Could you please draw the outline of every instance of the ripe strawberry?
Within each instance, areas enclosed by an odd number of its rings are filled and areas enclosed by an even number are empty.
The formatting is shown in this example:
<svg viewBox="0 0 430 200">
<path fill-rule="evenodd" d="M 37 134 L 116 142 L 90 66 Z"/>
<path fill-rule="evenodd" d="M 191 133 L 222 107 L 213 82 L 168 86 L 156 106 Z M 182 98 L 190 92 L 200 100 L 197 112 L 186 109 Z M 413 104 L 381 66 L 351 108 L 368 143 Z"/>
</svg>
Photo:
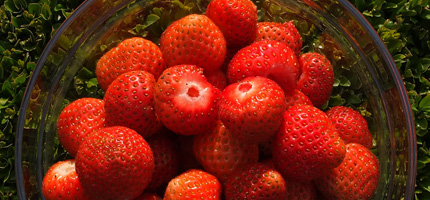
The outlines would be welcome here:
<svg viewBox="0 0 430 200">
<path fill-rule="evenodd" d="M 279 84 L 286 94 L 292 92 L 296 87 L 299 75 L 299 66 L 294 52 L 284 44 L 276 41 L 263 40 L 252 44 L 238 51 L 231 61 L 228 67 L 227 76 L 230 83 L 234 83 L 244 79 L 245 78 L 253 76 L 261 76 L 269 78 Z"/>
<path fill-rule="evenodd" d="M 297 89 L 304 93 L 312 102 L 315 107 L 319 107 L 325 104 L 329 99 L 332 92 L 334 81 L 334 75 L 333 68 L 330 62 L 324 55 L 317 53 L 305 53 L 300 55 L 299 60 L 301 70 L 301 74 L 299 80 L 297 84 Z"/>
<path fill-rule="evenodd" d="M 253 163 L 255 164 L 250 164 L 238 170 L 231 175 L 226 182 L 225 189 L 225 194 L 226 200 L 236 200 L 247 199 L 264 200 L 285 199 L 287 198 L 286 193 L 286 188 L 285 181 L 279 172 L 273 168 L 261 163 Z"/>
<path fill-rule="evenodd" d="M 177 143 L 179 147 L 178 151 L 179 155 L 179 161 L 180 159 L 179 166 L 179 172 L 181 173 L 187 171 L 191 169 L 199 169 L 203 170 L 203 168 L 200 163 L 199 163 L 195 157 L 193 147 L 194 141 L 194 137 L 196 136 L 190 136 L 178 135 L 176 142 Z"/>
<path fill-rule="evenodd" d="M 188 135 L 195 135 L 206 131 L 213 127 L 216 121 L 217 115 L 217 103 L 219 94 L 219 90 L 208 82 L 203 74 L 203 69 L 197 67 L 193 65 L 178 65 L 165 70 L 160 77 L 157 82 L 154 93 L 155 97 L 155 103 L 156 113 L 165 126 L 177 134 Z"/>
<path fill-rule="evenodd" d="M 205 76 L 208 82 L 212 84 L 215 87 L 221 91 L 228 85 L 227 80 L 226 74 L 220 70 L 215 71 L 210 73 L 205 73 Z"/>
<path fill-rule="evenodd" d="M 312 103 L 308 97 L 300 91 L 296 89 L 291 93 L 287 94 L 286 95 L 286 107 L 287 109 L 293 106 L 298 105 L 312 105 Z"/>
<path fill-rule="evenodd" d="M 255 4 L 250 0 L 212 0 L 209 4 L 206 11 L 206 15 L 219 27 L 223 34 L 227 42 L 228 48 L 240 47 L 244 46 L 252 42 L 256 36 L 257 30 L 257 25 L 258 19 L 257 8 Z"/>
<path fill-rule="evenodd" d="M 152 193 L 144 193 L 142 194 L 138 197 L 135 199 L 133 200 L 162 200 L 162 198 L 156 194 Z"/>
<path fill-rule="evenodd" d="M 275 166 L 285 179 L 295 179 L 302 182 L 307 182 L 327 172 L 340 164 L 345 156 L 345 146 L 332 124 L 324 112 L 310 105 L 295 106 L 287 110 L 284 115 L 284 121 L 281 127 L 275 136 L 273 147 L 273 158 Z"/>
<path fill-rule="evenodd" d="M 289 180 L 285 179 L 287 191 L 286 192 L 287 195 L 289 200 L 321 200 L 321 198 L 317 197 L 317 190 L 313 184 L 312 183 L 312 182 L 303 183 L 293 180 Z"/>
<path fill-rule="evenodd" d="M 347 143 L 358 143 L 364 146 L 369 149 L 373 146 L 372 140 L 372 136 L 369 131 L 367 122 L 361 114 L 357 111 L 351 108 L 343 106 L 336 106 L 325 112 L 334 125 L 338 132 L 341 138 Z"/>
<path fill-rule="evenodd" d="M 42 183 L 42 193 L 46 200 L 72 200 L 76 199 L 83 200 L 91 199 L 83 188 L 75 170 L 75 159 L 70 159 L 72 160 L 67 160 L 58 162 L 51 166 L 45 176 Z"/>
<path fill-rule="evenodd" d="M 222 188 L 220 182 L 212 175 L 206 172 L 199 170 L 192 169 L 185 172 L 170 181 L 166 189 L 164 199 L 165 200 L 193 199 L 216 200 L 221 199 Z"/>
<path fill-rule="evenodd" d="M 118 126 L 104 128 L 87 137 L 80 147 L 76 159 L 76 171 L 84 188 L 92 197 L 92 199 L 134 199 L 142 193 L 151 180 L 152 174 L 154 170 L 154 161 L 153 154 L 149 146 L 141 135 L 129 128 Z"/>
<path fill-rule="evenodd" d="M 242 140 L 246 140 L 256 142 L 263 142 L 269 140 L 275 133 L 279 127 L 282 121 L 282 115 L 285 110 L 285 96 L 283 90 L 273 81 L 267 78 L 261 77 L 249 77 L 237 83 L 229 85 L 221 94 L 219 105 L 219 118 L 233 135 Z"/>
<path fill-rule="evenodd" d="M 317 186 L 320 192 L 329 199 L 349 200 L 350 199 L 362 199 L 364 200 L 371 199 L 375 192 L 379 181 L 380 173 L 379 161 L 372 153 L 369 149 L 359 144 L 353 143 L 346 144 L 346 153 L 345 158 L 341 164 L 316 180 Z"/>
<path fill-rule="evenodd" d="M 88 98 L 82 98 L 72 102 L 63 109 L 58 119 L 57 126 L 57 131 L 59 139 L 64 148 L 74 157 L 76 156 L 79 146 L 86 136 L 90 135 L 95 131 L 97 131 L 106 126 L 105 121 L 106 115 L 104 107 L 105 103 L 102 99 Z"/>
<path fill-rule="evenodd" d="M 208 72 L 216 70 L 220 68 L 224 60 L 226 53 L 226 43 L 223 34 L 219 29 L 207 16 L 203 15 L 191 14 L 174 22 L 170 25 L 167 28 L 163 33 L 160 39 L 160 47 L 163 53 L 164 58 L 170 67 L 183 64 L 195 65 L 201 68 Z"/>
<path fill-rule="evenodd" d="M 206 171 L 217 177 L 222 182 L 226 181 L 228 176 L 237 169 L 250 163 L 254 163 L 258 161 L 258 145 L 255 143 L 248 143 L 235 138 L 226 128 L 221 121 L 218 121 L 216 127 L 209 131 L 195 136 L 194 141 L 194 153 L 197 159 Z"/>
<path fill-rule="evenodd" d="M 113 81 L 107 90 L 104 97 L 106 113 L 106 123 L 110 126 L 124 126 L 133 129 L 144 137 L 150 136 L 157 132 L 161 128 L 162 124 L 155 114 L 154 105 L 154 94 L 153 96 L 155 81 L 153 75 L 145 71 L 131 71 L 123 74 Z"/>
<path fill-rule="evenodd" d="M 162 53 L 159 47 L 150 41 L 139 37 L 133 37 L 120 42 L 117 47 L 113 48 L 103 55 L 97 63 L 96 72 L 98 82 L 102 89 L 106 91 L 111 82 L 115 80 L 120 75 L 126 72 L 131 71 L 143 70 L 153 74 L 156 79 L 164 69 L 166 64 L 162 56 Z"/>
</svg>

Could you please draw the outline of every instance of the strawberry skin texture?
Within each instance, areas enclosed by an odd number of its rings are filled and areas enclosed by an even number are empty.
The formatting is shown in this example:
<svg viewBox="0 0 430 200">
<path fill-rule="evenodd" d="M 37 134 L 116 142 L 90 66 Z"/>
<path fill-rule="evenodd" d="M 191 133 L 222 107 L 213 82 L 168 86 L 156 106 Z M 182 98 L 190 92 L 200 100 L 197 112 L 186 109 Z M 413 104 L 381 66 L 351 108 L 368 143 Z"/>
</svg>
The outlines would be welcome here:
<svg viewBox="0 0 430 200">
<path fill-rule="evenodd" d="M 219 120 L 216 127 L 207 133 L 196 135 L 194 139 L 194 153 L 197 159 L 206 171 L 217 177 L 222 183 L 225 182 L 228 176 L 237 169 L 248 164 L 258 162 L 258 147 L 257 143 L 248 143 L 235 138 Z"/>
<path fill-rule="evenodd" d="M 274 40 L 285 44 L 292 50 L 293 50 L 296 56 L 299 56 L 302 46 L 302 40 L 301 36 L 292 21 L 283 23 L 271 22 L 261 22 L 257 24 L 258 28 L 257 34 L 255 39 L 255 43 L 262 40 Z"/>
<path fill-rule="evenodd" d="M 80 147 L 76 159 L 76 170 L 79 177 L 84 188 L 92 197 L 92 199 L 102 199 L 106 200 L 115 199 L 133 199 L 140 195 L 145 189 L 151 180 L 154 169 L 154 160 L 152 151 L 150 147 L 143 137 L 133 130 L 125 127 L 117 126 L 104 128 L 87 137 Z"/>
<path fill-rule="evenodd" d="M 273 143 L 273 158 L 275 166 L 285 179 L 295 179 L 302 182 L 308 182 L 338 166 L 342 161 L 345 155 L 345 145 L 337 133 L 331 122 L 324 112 L 312 106 L 306 105 L 295 106 L 287 110 L 284 114 L 284 121 L 281 127 L 276 134 Z"/>
<path fill-rule="evenodd" d="M 219 105 L 219 118 L 233 135 L 240 139 L 255 142 L 263 142 L 269 140 L 276 132 L 282 122 L 282 115 L 285 110 L 285 96 L 283 90 L 273 81 L 267 78 L 261 77 L 249 77 L 237 83 L 232 84 L 225 88 L 221 95 Z"/>
<path fill-rule="evenodd" d="M 164 200 L 175 200 L 198 199 L 213 200 L 217 200 L 221 199 L 222 187 L 220 183 L 216 177 L 206 172 L 201 170 L 191 169 L 181 174 L 170 181 L 166 189 L 165 193 Z"/>
<path fill-rule="evenodd" d="M 226 42 L 222 33 L 216 25 L 205 15 L 191 14 L 174 22 L 168 26 L 161 36 L 160 41 L 160 47 L 164 57 L 169 67 L 184 64 L 195 65 L 201 68 L 204 68 L 205 72 L 210 72 L 219 69 L 223 63 L 226 53 Z"/>
<path fill-rule="evenodd" d="M 205 74 L 205 76 L 208 82 L 212 84 L 215 87 L 221 91 L 225 89 L 228 85 L 226 74 L 222 71 L 220 70 L 218 70 L 213 72 Z"/>
<path fill-rule="evenodd" d="M 242 80 L 248 77 L 257 76 L 267 77 L 279 84 L 286 94 L 290 93 L 296 88 L 299 75 L 299 67 L 297 59 L 293 51 L 284 44 L 276 41 L 262 40 L 264 41 L 256 42 L 238 51 L 229 64 L 227 72 L 227 77 L 230 83 L 234 83 Z"/>
<path fill-rule="evenodd" d="M 106 91 L 111 82 L 115 80 L 120 75 L 129 71 L 136 71 L 140 70 L 147 71 L 152 74 L 153 74 L 156 79 L 162 72 L 166 66 L 166 64 L 162 56 L 162 52 L 158 46 L 152 42 L 143 38 L 137 37 L 133 37 L 123 41 L 103 55 L 97 63 L 96 68 L 96 74 L 98 82 L 102 89 Z"/>
<path fill-rule="evenodd" d="M 310 99 L 304 94 L 300 91 L 296 89 L 292 93 L 286 94 L 286 107 L 287 109 L 296 105 L 312 105 L 312 103 Z"/>
<path fill-rule="evenodd" d="M 57 131 L 59 139 L 64 148 L 74 157 L 76 156 L 80 144 L 81 144 L 85 137 L 91 134 L 95 131 L 97 131 L 106 126 L 105 120 L 106 118 L 106 113 L 104 107 L 105 103 L 102 99 L 88 98 L 82 98 L 72 102 L 63 109 L 58 119 L 57 126 Z"/>
<path fill-rule="evenodd" d="M 367 148 L 357 143 L 350 143 L 346 145 L 346 153 L 345 158 L 339 166 L 317 179 L 315 182 L 318 189 L 323 195 L 329 199 L 346 200 L 352 199 L 367 200 L 372 198 L 377 188 L 378 182 L 379 182 L 380 172 L 379 162 L 375 155 Z"/>
<path fill-rule="evenodd" d="M 319 196 L 317 199 L 317 190 L 313 184 L 312 183 L 312 182 L 303 183 L 293 180 L 291 180 L 285 179 L 287 191 L 286 190 L 287 198 L 289 200 L 320 200 Z"/>
<path fill-rule="evenodd" d="M 208 82 L 203 74 L 203 69 L 192 65 L 179 65 L 166 69 L 157 81 L 154 94 L 155 96 L 155 103 L 156 113 L 165 126 L 177 134 L 186 135 L 194 135 L 202 133 L 208 130 L 214 126 L 217 118 L 217 107 L 219 96 L 219 90 Z"/>
<path fill-rule="evenodd" d="M 46 200 L 89 200 L 91 199 L 82 187 L 79 179 L 75 169 L 75 160 L 71 158 L 70 160 L 60 161 L 51 166 L 44 177 L 42 184 L 42 193 Z"/>
<path fill-rule="evenodd" d="M 297 89 L 304 93 L 312 102 L 315 107 L 320 107 L 326 103 L 329 99 L 333 89 L 334 79 L 334 73 L 333 68 L 330 62 L 324 55 L 317 53 L 305 53 L 300 55 L 299 60 L 301 70 L 301 74 L 299 80 L 297 84 Z"/>
<path fill-rule="evenodd" d="M 156 194 L 152 193 L 145 193 L 141 195 L 135 199 L 133 200 L 162 200 L 162 198 Z"/>
<path fill-rule="evenodd" d="M 153 91 L 154 93 L 155 80 L 153 75 L 145 71 L 132 71 L 123 74 L 113 81 L 107 90 L 104 97 L 106 113 L 106 122 L 108 126 L 124 126 L 133 129 L 144 137 L 150 136 L 157 132 L 161 128 L 162 124 L 155 113 L 154 106 L 154 98 Z"/>
<path fill-rule="evenodd" d="M 336 106 L 325 112 L 334 125 L 338 132 L 341 138 L 347 143 L 358 143 L 364 146 L 369 149 L 373 146 L 372 140 L 372 136 L 369 131 L 367 122 L 361 114 L 357 111 L 351 108 L 343 106 Z"/>
<path fill-rule="evenodd" d="M 258 19 L 257 8 L 255 4 L 250 0 L 212 0 L 209 4 L 206 11 L 206 15 L 219 27 L 223 34 L 227 42 L 228 48 L 242 47 L 248 44 L 253 41 L 256 35 L 257 31 L 257 25 Z"/>
</svg>

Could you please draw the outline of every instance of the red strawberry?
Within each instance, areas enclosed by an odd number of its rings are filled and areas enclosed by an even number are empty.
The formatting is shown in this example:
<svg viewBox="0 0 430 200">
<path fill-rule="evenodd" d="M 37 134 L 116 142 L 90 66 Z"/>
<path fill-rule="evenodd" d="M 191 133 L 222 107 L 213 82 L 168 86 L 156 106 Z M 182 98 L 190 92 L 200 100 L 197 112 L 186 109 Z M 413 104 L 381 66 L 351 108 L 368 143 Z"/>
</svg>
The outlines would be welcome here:
<svg viewBox="0 0 430 200">
<path fill-rule="evenodd" d="M 106 121 L 109 126 L 124 126 L 133 129 L 144 137 L 150 136 L 157 132 L 161 128 L 162 124 L 155 114 L 154 105 L 154 94 L 153 96 L 155 81 L 153 75 L 145 71 L 131 71 L 123 74 L 113 81 L 107 90 L 104 97 L 106 113 Z"/>
<path fill-rule="evenodd" d="M 208 132 L 196 135 L 194 139 L 194 153 L 198 161 L 199 161 L 206 171 L 217 177 L 222 182 L 224 182 L 230 174 L 239 168 L 250 163 L 254 163 L 258 161 L 258 145 L 255 143 L 248 143 L 235 138 L 219 120 L 216 127 Z"/>
<path fill-rule="evenodd" d="M 286 107 L 287 109 L 293 106 L 298 105 L 312 105 L 312 103 L 308 97 L 300 91 L 296 89 L 292 93 L 286 94 Z"/>
<path fill-rule="evenodd" d="M 222 188 L 220 182 L 212 175 L 206 172 L 199 170 L 192 169 L 185 172 L 170 181 L 166 189 L 164 199 L 165 200 L 195 199 L 216 200 L 221 199 Z"/>
<path fill-rule="evenodd" d="M 75 160 L 64 160 L 56 163 L 50 167 L 43 180 L 42 185 L 42 193 L 46 200 L 73 200 L 77 199 L 82 200 L 91 199 L 82 187 L 82 186 L 75 170 Z"/>
<path fill-rule="evenodd" d="M 79 146 L 86 136 L 91 134 L 95 131 L 97 131 L 106 126 L 105 121 L 106 115 L 104 107 L 105 103 L 103 100 L 92 98 L 82 98 L 72 102 L 63 109 L 58 119 L 57 126 L 57 131 L 59 139 L 64 148 L 74 157 L 76 156 Z"/>
<path fill-rule="evenodd" d="M 220 70 L 219 70 L 205 74 L 205 78 L 206 77 L 208 82 L 210 83 L 215 87 L 221 91 L 228 85 L 227 80 L 226 74 Z"/>
<path fill-rule="evenodd" d="M 123 41 L 116 47 L 112 49 L 102 56 L 98 62 L 96 68 L 96 73 L 98 82 L 102 89 L 106 90 L 112 81 L 113 81 L 120 75 L 126 72 L 140 70 L 147 71 L 152 74 L 153 74 L 156 79 L 161 74 L 165 67 L 165 63 L 160 48 L 150 41 L 143 38 L 133 37 Z"/>
<path fill-rule="evenodd" d="M 193 65 L 178 65 L 165 70 L 158 80 L 154 91 L 156 112 L 165 126 L 177 134 L 188 135 L 193 135 L 202 133 L 212 128 L 216 121 L 217 115 L 217 103 L 219 94 L 219 90 L 208 82 L 203 74 L 203 69 L 197 67 Z"/>
<path fill-rule="evenodd" d="M 167 28 L 163 33 L 160 39 L 160 47 L 163 53 L 164 58 L 170 67 L 183 64 L 195 65 L 201 68 L 208 72 L 210 71 L 214 71 L 220 68 L 224 60 L 226 53 L 226 43 L 223 34 L 219 29 L 207 16 L 203 15 L 191 14 L 174 22 L 170 25 Z"/>
<path fill-rule="evenodd" d="M 104 128 L 87 137 L 80 147 L 76 159 L 76 171 L 85 190 L 92 194 L 92 199 L 134 199 L 142 193 L 151 180 L 152 174 L 154 170 L 154 161 L 153 154 L 149 146 L 141 135 L 129 128 L 118 126 Z"/>
<path fill-rule="evenodd" d="M 310 105 L 295 106 L 287 110 L 284 115 L 284 121 L 281 127 L 275 136 L 273 147 L 273 158 L 276 169 L 278 169 L 285 179 L 295 179 L 302 182 L 307 182 L 329 171 L 341 163 L 345 155 L 345 146 L 332 124 L 324 112 Z"/>
<path fill-rule="evenodd" d="M 285 179 L 287 191 L 288 200 L 321 200 L 321 198 L 317 197 L 317 190 L 313 184 L 312 183 L 312 182 L 303 183 L 293 180 L 289 180 Z"/>
<path fill-rule="evenodd" d="M 257 30 L 257 25 L 258 19 L 257 8 L 255 4 L 250 0 L 212 0 L 209 4 L 206 11 L 206 15 L 219 27 L 223 34 L 227 42 L 228 48 L 237 47 L 241 47 L 246 45 L 252 42 L 256 36 Z"/>
<path fill-rule="evenodd" d="M 267 77 L 278 83 L 285 92 L 287 94 L 293 91 L 296 87 L 299 75 L 299 66 L 294 52 L 284 44 L 274 41 L 266 40 L 254 43 L 240 50 L 232 59 L 228 67 L 227 76 L 230 83 L 234 83 L 244 79 L 245 78 L 253 76 L 260 76 Z"/>
<path fill-rule="evenodd" d="M 317 186 L 320 192 L 330 199 L 346 200 L 353 199 L 361 199 L 366 200 L 371 199 L 375 192 L 378 185 L 380 174 L 380 169 L 378 160 L 369 149 L 359 144 L 354 143 L 346 144 L 346 153 L 345 158 L 341 164 L 316 180 Z"/>
<path fill-rule="evenodd" d="M 304 93 L 312 102 L 315 107 L 320 107 L 326 103 L 329 99 L 332 92 L 334 81 L 334 75 L 333 68 L 330 62 L 324 55 L 317 53 L 304 53 L 299 57 L 299 61 L 301 70 L 301 74 L 299 80 L 297 84 L 297 89 Z"/>
<path fill-rule="evenodd" d="M 253 163 L 255 164 L 250 164 L 238 170 L 231 175 L 226 182 L 225 189 L 225 194 L 226 200 L 242 200 L 248 199 L 263 200 L 286 199 L 286 187 L 285 182 L 283 178 L 280 173 L 273 168 L 261 163 Z"/>
<path fill-rule="evenodd" d="M 275 133 L 279 127 L 282 121 L 282 115 L 285 109 L 285 96 L 283 90 L 273 81 L 267 78 L 261 77 L 249 77 L 237 83 L 229 85 L 221 94 L 219 105 L 219 118 L 235 137 L 244 140 L 263 142 L 269 140 Z"/>
<path fill-rule="evenodd" d="M 162 198 L 156 194 L 152 193 L 144 193 L 135 199 L 133 200 L 162 200 Z"/>
<path fill-rule="evenodd" d="M 367 122 L 361 114 L 357 111 L 351 108 L 343 106 L 336 106 L 325 112 L 334 125 L 338 132 L 341 138 L 347 143 L 358 143 L 364 146 L 369 149 L 373 146 L 372 140 L 372 136 L 369 131 Z"/>
<path fill-rule="evenodd" d="M 199 169 L 203 170 L 203 168 L 200 164 L 195 157 L 193 147 L 194 141 L 194 137 L 196 136 L 188 136 L 178 135 L 176 142 L 178 144 L 179 148 L 179 156 L 180 160 L 179 165 L 179 172 L 183 172 L 187 171 L 191 169 Z"/>
</svg>

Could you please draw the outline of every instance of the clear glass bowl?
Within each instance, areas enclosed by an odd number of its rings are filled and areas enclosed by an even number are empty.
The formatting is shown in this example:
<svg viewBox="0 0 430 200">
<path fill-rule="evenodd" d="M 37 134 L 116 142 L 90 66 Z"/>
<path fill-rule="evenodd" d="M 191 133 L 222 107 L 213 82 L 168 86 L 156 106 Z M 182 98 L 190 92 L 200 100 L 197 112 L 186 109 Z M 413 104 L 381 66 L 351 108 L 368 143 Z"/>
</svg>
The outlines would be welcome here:
<svg viewBox="0 0 430 200">
<path fill-rule="evenodd" d="M 372 150 L 377 156 L 380 162 L 381 176 L 374 199 L 412 199 L 414 192 L 417 160 L 416 155 L 417 150 L 413 118 L 407 93 L 404 87 L 401 77 L 391 56 L 373 28 L 360 13 L 346 0 L 335 1 L 325 0 L 314 1 L 310 0 L 263 0 L 255 2 L 264 9 L 259 14 L 260 20 L 280 22 L 294 19 L 305 41 L 304 51 L 316 51 L 326 54 L 334 66 L 337 79 L 334 92 L 343 97 L 331 99 L 330 103 L 355 102 L 369 114 L 367 118 L 371 132 L 374 136 L 374 146 Z M 144 20 L 152 12 L 156 12 L 155 7 L 165 7 L 165 15 L 156 22 L 160 27 L 147 32 L 149 37 L 158 44 L 157 37 L 167 25 L 168 19 L 178 19 L 188 13 L 205 9 L 208 2 L 203 0 L 188 0 L 182 5 L 176 1 L 144 0 L 139 1 L 125 0 L 86 0 L 58 30 L 45 49 L 29 82 L 21 108 L 16 137 L 16 173 L 19 199 L 43 199 L 41 192 L 41 184 L 45 173 L 56 160 L 61 159 L 55 147 L 58 143 L 55 128 L 57 119 L 61 111 L 66 93 L 77 83 L 73 79 L 78 72 L 82 74 L 82 66 L 94 71 L 95 61 L 109 48 L 116 44 L 122 39 L 132 36 L 130 32 L 137 24 L 145 24 Z M 140 29 L 133 30 L 142 33 Z M 365 99 L 364 103 L 358 99 Z"/>
</svg>

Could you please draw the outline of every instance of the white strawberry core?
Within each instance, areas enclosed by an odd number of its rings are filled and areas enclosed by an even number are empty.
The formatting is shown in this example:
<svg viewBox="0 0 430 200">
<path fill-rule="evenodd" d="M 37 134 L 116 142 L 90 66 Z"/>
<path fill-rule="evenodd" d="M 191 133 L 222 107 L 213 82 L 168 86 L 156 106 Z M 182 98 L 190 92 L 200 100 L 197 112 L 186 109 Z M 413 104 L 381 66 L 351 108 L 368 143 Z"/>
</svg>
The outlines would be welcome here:
<svg viewBox="0 0 430 200">
<path fill-rule="evenodd" d="M 53 171 L 57 176 L 66 176 L 72 172 L 76 171 L 75 170 L 75 161 L 73 160 L 69 161 L 67 161 L 62 163 L 56 167 Z"/>
</svg>

